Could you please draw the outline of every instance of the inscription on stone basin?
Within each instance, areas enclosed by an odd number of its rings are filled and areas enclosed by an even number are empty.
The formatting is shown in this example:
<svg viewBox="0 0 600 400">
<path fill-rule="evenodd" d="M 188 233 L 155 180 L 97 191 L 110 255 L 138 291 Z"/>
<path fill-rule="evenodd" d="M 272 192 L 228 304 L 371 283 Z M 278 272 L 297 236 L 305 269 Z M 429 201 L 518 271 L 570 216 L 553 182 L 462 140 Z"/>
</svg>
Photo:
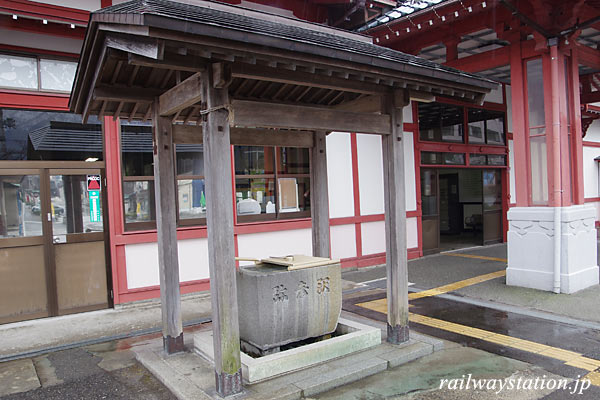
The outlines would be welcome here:
<svg viewBox="0 0 600 400">
<path fill-rule="evenodd" d="M 340 315 L 342 302 L 341 275 L 340 263 L 289 271 L 285 268 L 264 264 L 241 268 L 238 272 L 237 281 L 240 335 L 241 339 L 262 350 L 266 350 L 289 343 L 334 332 Z"/>
</svg>

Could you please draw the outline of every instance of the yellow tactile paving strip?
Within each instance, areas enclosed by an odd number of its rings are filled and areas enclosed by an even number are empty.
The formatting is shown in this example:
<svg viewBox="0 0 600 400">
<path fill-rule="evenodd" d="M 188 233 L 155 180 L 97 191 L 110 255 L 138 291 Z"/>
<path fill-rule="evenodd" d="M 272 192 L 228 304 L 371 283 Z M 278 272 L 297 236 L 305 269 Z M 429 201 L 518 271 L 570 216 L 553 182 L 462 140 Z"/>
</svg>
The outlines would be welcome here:
<svg viewBox="0 0 600 400">
<path fill-rule="evenodd" d="M 567 365 L 586 370 L 591 372 L 584 377 L 589 379 L 593 385 L 600 386 L 600 372 L 596 372 L 600 367 L 600 361 L 586 357 L 579 353 L 558 348 L 523 339 L 513 337 L 446 321 L 417 314 L 409 313 L 409 321 L 416 323 L 459 334 L 523 351 L 541 355 L 563 361 Z M 409 293 L 409 299 L 414 299 L 434 296 L 500 277 L 507 273 L 503 270 L 479 276 L 436 288 L 416 293 Z M 387 314 L 387 298 L 357 304 L 358 306 L 382 313 Z M 505 262 L 505 259 L 487 257 L 464 254 L 445 254 L 448 255 L 475 258 L 479 258 Z"/>
<path fill-rule="evenodd" d="M 596 386 L 600 386 L 600 372 L 592 372 L 588 374 L 582 379 L 589 379 L 591 383 L 592 384 Z"/>
<path fill-rule="evenodd" d="M 446 256 L 461 257 L 467 258 L 478 259 L 494 261 L 503 262 L 507 262 L 507 260 L 508 259 L 483 256 L 475 255 L 460 253 L 443 253 L 442 255 Z"/>
<path fill-rule="evenodd" d="M 409 293 L 409 300 L 422 298 L 434 296 L 454 291 L 469 286 L 487 281 L 493 279 L 501 277 L 506 275 L 506 270 L 502 270 L 491 273 L 474 277 L 432 289 L 414 293 Z"/>
</svg>

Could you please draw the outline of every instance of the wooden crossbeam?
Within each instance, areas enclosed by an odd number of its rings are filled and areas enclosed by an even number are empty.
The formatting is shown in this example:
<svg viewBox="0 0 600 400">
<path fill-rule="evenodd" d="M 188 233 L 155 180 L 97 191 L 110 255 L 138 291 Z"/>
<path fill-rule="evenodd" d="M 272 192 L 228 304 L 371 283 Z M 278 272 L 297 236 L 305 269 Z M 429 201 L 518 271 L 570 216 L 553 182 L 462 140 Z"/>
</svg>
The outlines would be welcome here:
<svg viewBox="0 0 600 400">
<path fill-rule="evenodd" d="M 230 143 L 234 145 L 265 146 L 299 147 L 308 148 L 313 147 L 313 132 L 304 130 L 288 131 L 273 129 L 247 128 L 238 128 L 234 127 L 230 129 Z M 181 144 L 203 144 L 203 132 L 201 126 L 174 124 L 173 129 L 174 143 Z"/>
<path fill-rule="evenodd" d="M 196 73 L 177 85 L 160 95 L 160 105 L 159 114 L 162 116 L 170 116 L 200 101 L 202 97 L 201 88 L 201 73 Z"/>
<path fill-rule="evenodd" d="M 259 102 L 240 100 L 233 100 L 231 105 L 232 111 L 230 115 L 230 125 L 238 127 L 253 127 L 336 131 L 369 133 L 386 135 L 391 132 L 389 115 L 383 115 L 343 111 L 322 107 L 313 107 Z"/>
<path fill-rule="evenodd" d="M 140 56 L 133 54 L 128 54 L 128 64 L 136 66 L 148 67 L 182 71 L 197 72 L 201 72 L 206 70 L 206 66 L 202 60 L 195 57 L 168 54 L 163 60 L 155 60 L 151 58 Z"/>
<path fill-rule="evenodd" d="M 131 102 L 137 102 L 144 103 L 153 102 L 156 96 L 160 95 L 161 90 L 146 88 L 130 87 L 119 85 L 102 85 L 95 88 L 93 92 L 93 99 L 100 101 Z"/>
<path fill-rule="evenodd" d="M 283 69 L 271 68 L 258 65 L 244 64 L 234 64 L 232 67 L 232 76 L 235 78 L 241 78 L 277 82 L 287 84 L 307 86 L 328 89 L 370 94 L 382 94 L 389 90 L 389 87 L 361 81 L 345 79 L 332 76 L 328 76 L 298 71 L 292 71 Z"/>
<path fill-rule="evenodd" d="M 130 36 L 126 37 L 121 35 L 107 35 L 105 45 L 108 47 L 146 57 L 153 60 L 160 60 L 163 58 L 164 50 L 164 42 L 155 38 L 134 37 Z"/>
</svg>

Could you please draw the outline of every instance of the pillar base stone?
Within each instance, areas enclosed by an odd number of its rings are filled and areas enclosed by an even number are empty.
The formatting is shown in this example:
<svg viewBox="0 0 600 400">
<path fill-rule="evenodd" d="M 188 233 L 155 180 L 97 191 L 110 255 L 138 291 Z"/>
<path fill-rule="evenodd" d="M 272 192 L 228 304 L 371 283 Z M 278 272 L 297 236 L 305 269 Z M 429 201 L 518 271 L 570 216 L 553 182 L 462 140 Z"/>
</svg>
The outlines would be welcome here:
<svg viewBox="0 0 600 400">
<path fill-rule="evenodd" d="M 509 225 L 508 238 L 508 265 L 506 279 L 507 285 L 524 287 L 548 291 L 553 291 L 554 251 L 554 207 L 515 207 L 510 209 L 507 216 Z M 597 263 L 597 235 L 595 227 L 596 208 L 585 205 L 561 207 L 561 293 L 571 294 L 599 283 L 599 269 Z"/>
<path fill-rule="evenodd" d="M 234 374 L 230 374 L 223 372 L 219 373 L 215 371 L 216 392 L 222 397 L 226 397 L 240 393 L 243 389 L 242 384 L 242 373 L 241 368 Z"/>
<path fill-rule="evenodd" d="M 391 344 L 399 344 L 407 342 L 409 339 L 409 325 L 400 325 L 392 326 L 387 323 L 387 342 Z"/>
<path fill-rule="evenodd" d="M 184 351 L 183 332 L 177 337 L 163 336 L 163 347 L 164 351 L 168 354 L 172 354 L 177 353 Z"/>
</svg>

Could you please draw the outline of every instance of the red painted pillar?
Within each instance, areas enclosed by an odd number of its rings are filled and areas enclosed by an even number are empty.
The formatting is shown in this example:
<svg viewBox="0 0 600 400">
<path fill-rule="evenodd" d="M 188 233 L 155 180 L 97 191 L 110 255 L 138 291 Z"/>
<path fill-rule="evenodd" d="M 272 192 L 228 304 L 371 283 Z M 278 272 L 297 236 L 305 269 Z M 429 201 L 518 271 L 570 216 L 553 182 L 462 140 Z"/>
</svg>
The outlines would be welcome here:
<svg viewBox="0 0 600 400">
<path fill-rule="evenodd" d="M 527 161 L 527 141 L 525 105 L 524 85 L 525 81 L 523 63 L 521 53 L 521 45 L 520 41 L 515 41 L 511 46 L 510 51 L 512 118 L 513 137 L 514 165 L 510 167 L 515 169 L 515 177 L 516 199 L 510 199 L 519 207 L 525 207 L 529 205 L 529 199 L 528 190 L 530 177 L 529 168 Z"/>
<path fill-rule="evenodd" d="M 102 122 L 103 130 L 104 152 L 105 170 L 107 182 L 107 199 L 108 209 L 106 215 L 108 214 L 111 265 L 112 275 L 112 287 L 114 304 L 120 304 L 119 293 L 120 295 L 119 285 L 120 281 L 125 279 L 125 276 L 119 276 L 119 269 L 125 266 L 119 266 L 119 258 L 117 254 L 116 236 L 122 234 L 124 230 L 122 199 L 121 174 L 120 147 L 120 123 L 118 119 L 116 121 L 111 117 L 103 117 Z"/>
</svg>

